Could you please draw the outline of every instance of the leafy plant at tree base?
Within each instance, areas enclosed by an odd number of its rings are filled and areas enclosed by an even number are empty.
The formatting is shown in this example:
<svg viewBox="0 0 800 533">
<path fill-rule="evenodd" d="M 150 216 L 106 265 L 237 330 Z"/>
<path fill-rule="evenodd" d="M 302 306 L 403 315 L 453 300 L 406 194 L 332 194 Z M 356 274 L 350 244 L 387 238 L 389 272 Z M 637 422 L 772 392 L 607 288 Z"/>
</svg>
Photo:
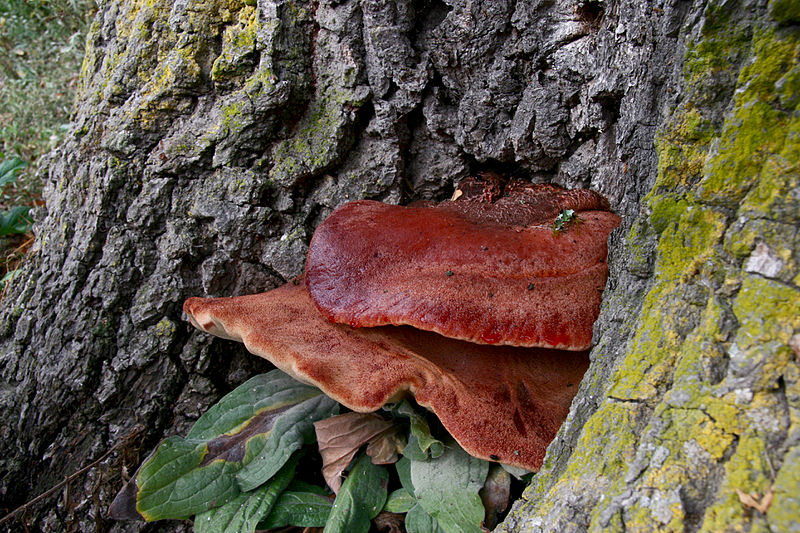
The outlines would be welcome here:
<svg viewBox="0 0 800 533">
<path fill-rule="evenodd" d="M 183 519 L 193 516 L 197 533 L 248 533 L 286 527 L 325 527 L 325 533 L 368 533 L 373 520 L 382 512 L 404 513 L 407 533 L 480 533 L 487 511 L 479 495 L 487 478 L 490 463 L 467 455 L 451 438 L 439 439 L 432 435 L 428 421 L 406 401 L 385 408 L 392 418 L 388 420 L 375 414 L 346 413 L 338 416 L 340 406 L 315 388 L 296 381 L 277 370 L 252 378 L 223 398 L 197 421 L 186 437 L 171 437 L 161 442 L 111 504 L 111 516 L 118 519 Z M 299 480 L 307 475 L 306 459 L 318 451 L 310 448 L 317 440 L 328 482 L 338 489 L 336 495 L 323 484 L 322 472 L 313 472 L 318 485 Z M 350 464 L 349 471 L 340 487 L 341 472 Z"/>
<path fill-rule="evenodd" d="M 0 237 L 4 237 L 9 235 L 22 234 L 29 231 L 32 222 L 28 214 L 31 206 L 14 206 L 9 209 L 4 211 L 0 211 Z M 4 190 L 7 186 L 15 184 L 21 171 L 27 167 L 27 163 L 19 158 L 12 158 L 0 161 L 0 190 Z"/>
<path fill-rule="evenodd" d="M 10 235 L 23 234 L 29 231 L 31 227 L 32 221 L 29 215 L 30 206 L 13 206 L 9 211 L 0 212 L 0 237 L 5 237 Z"/>
<path fill-rule="evenodd" d="M 32 221 L 29 216 L 30 206 L 14 206 L 7 210 L 0 211 L 0 237 L 5 237 L 9 235 L 22 234 L 30 230 Z M 26 162 L 18 158 L 10 158 L 0 162 L 0 191 L 4 190 L 7 186 L 15 184 L 19 176 L 19 173 L 28 166 Z M 4 195 L 4 203 L 7 200 Z"/>
<path fill-rule="evenodd" d="M 0 189 L 4 188 L 8 185 L 15 183 L 21 170 L 27 168 L 27 163 L 19 158 L 11 158 L 0 162 Z"/>
</svg>

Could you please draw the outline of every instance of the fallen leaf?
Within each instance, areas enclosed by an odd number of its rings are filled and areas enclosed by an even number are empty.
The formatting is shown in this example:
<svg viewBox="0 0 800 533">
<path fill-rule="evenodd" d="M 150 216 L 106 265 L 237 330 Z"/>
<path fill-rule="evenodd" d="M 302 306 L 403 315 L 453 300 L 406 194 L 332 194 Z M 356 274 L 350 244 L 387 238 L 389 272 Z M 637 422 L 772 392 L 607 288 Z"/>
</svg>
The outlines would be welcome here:
<svg viewBox="0 0 800 533">
<path fill-rule="evenodd" d="M 403 533 L 404 515 L 402 514 L 383 511 L 375 517 L 373 521 L 377 530 L 383 533 Z"/>
<path fill-rule="evenodd" d="M 755 509 L 764 515 L 772 504 L 774 493 L 771 487 L 760 500 L 757 493 L 748 494 L 736 488 L 735 490 L 741 503 L 747 507 Z"/>
<path fill-rule="evenodd" d="M 318 443 L 319 451 L 323 461 L 322 474 L 329 486 L 337 495 L 342 483 L 341 474 L 349 464 L 361 446 L 376 440 L 391 432 L 396 432 L 397 428 L 393 422 L 387 421 L 373 413 L 361 413 L 351 412 L 314 422 Z"/>
<path fill-rule="evenodd" d="M 505 511 L 508 506 L 510 494 L 511 475 L 498 464 L 494 464 L 490 466 L 489 473 L 479 493 L 486 512 L 483 526 L 492 529 L 497 525 L 498 521 L 499 515 Z"/>
<path fill-rule="evenodd" d="M 386 464 L 393 464 L 398 460 L 399 454 L 405 444 L 399 442 L 397 433 L 399 428 L 395 425 L 370 440 L 366 450 L 367 455 L 371 457 L 373 464 L 381 465 Z"/>
</svg>

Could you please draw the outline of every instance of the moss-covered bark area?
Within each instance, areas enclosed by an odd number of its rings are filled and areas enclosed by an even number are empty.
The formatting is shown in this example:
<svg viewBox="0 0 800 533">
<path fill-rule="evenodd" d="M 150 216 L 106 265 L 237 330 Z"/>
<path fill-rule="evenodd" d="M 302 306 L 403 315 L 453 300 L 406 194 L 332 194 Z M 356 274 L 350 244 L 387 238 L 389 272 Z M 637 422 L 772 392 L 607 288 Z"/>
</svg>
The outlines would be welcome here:
<svg viewBox="0 0 800 533">
<path fill-rule="evenodd" d="M 650 253 L 640 243 L 656 241 L 653 278 L 622 359 L 602 388 L 604 397 L 583 428 L 569 460 L 552 456 L 516 508 L 515 528 L 527 531 L 800 531 L 800 199 L 800 29 L 796 2 L 773 1 L 757 23 L 723 3 L 708 5 L 697 31 L 689 34 L 684 63 L 684 95 L 657 139 L 659 162 L 657 182 L 644 201 L 645 211 L 624 239 L 632 269 Z M 742 502 L 740 492 L 760 503 L 772 499 L 768 509 L 759 510 Z M 605 357 L 602 347 L 594 352 L 594 359 Z"/>
</svg>

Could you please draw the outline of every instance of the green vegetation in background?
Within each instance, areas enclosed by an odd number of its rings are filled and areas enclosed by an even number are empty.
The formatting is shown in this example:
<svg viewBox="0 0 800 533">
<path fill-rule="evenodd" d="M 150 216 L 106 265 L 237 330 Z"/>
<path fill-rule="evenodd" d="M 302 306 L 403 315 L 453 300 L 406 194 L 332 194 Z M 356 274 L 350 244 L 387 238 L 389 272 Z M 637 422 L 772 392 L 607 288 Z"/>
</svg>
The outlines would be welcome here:
<svg viewBox="0 0 800 533">
<path fill-rule="evenodd" d="M 16 273 L 30 243 L 24 235 L 30 231 L 29 209 L 37 203 L 42 185 L 35 179 L 39 158 L 55 146 L 65 134 L 73 104 L 84 48 L 84 34 L 95 11 L 94 0 L 0 0 L 0 167 L 5 178 L 0 188 L 0 287 L 4 288 Z"/>
<path fill-rule="evenodd" d="M 13 249 L 17 239 L 30 231 L 32 222 L 29 212 L 34 199 L 26 196 L 25 191 L 19 192 L 17 185 L 18 179 L 28 166 L 26 162 L 18 158 L 5 159 L 0 151 L 0 247 L 4 248 Z M 10 252 L 6 252 L 0 260 L 1 273 L 0 282 L 0 290 L 5 290 L 6 285 L 14 278 L 17 273 L 21 256 L 27 248 L 27 243 Z M 23 205 L 15 204 L 21 198 L 27 198 Z"/>
<path fill-rule="evenodd" d="M 38 159 L 58 142 L 65 132 L 74 99 L 74 95 L 84 49 L 84 33 L 96 8 L 93 0 L 0 0 L 0 151 L 8 157 L 16 155 L 29 162 L 35 171 Z M 35 172 L 28 172 L 24 185 L 35 193 L 41 187 L 32 181 Z"/>
</svg>

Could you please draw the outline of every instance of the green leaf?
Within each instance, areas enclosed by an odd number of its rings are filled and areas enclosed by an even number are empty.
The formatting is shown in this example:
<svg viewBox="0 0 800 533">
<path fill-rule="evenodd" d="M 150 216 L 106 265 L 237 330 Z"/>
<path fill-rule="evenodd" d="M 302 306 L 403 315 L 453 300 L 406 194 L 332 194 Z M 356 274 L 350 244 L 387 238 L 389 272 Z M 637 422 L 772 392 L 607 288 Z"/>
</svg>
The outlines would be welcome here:
<svg viewBox="0 0 800 533">
<path fill-rule="evenodd" d="M 329 518 L 334 501 L 325 496 L 310 492 L 299 492 L 287 491 L 281 494 L 272 512 L 259 524 L 258 529 L 271 529 L 289 526 L 304 527 L 321 527 L 325 525 Z"/>
<path fill-rule="evenodd" d="M 269 514 L 281 494 L 293 479 L 299 456 L 295 455 L 268 483 L 251 492 L 242 493 L 226 504 L 197 515 L 194 522 L 194 533 L 253 533 L 261 519 Z"/>
<path fill-rule="evenodd" d="M 294 479 L 286 490 L 290 492 L 307 492 L 325 496 L 331 495 L 331 491 L 326 487 L 324 487 L 303 481 L 304 480 Z"/>
<path fill-rule="evenodd" d="M 423 461 L 428 456 L 436 458 L 442 455 L 444 448 L 442 442 L 432 436 L 429 425 L 424 417 L 416 412 L 407 400 L 403 400 L 397 404 L 392 408 L 392 413 L 396 415 L 404 416 L 409 418 L 411 432 L 406 446 L 403 451 L 403 455 L 414 460 Z"/>
<path fill-rule="evenodd" d="M 439 526 L 447 533 L 480 533 L 485 511 L 478 493 L 482 487 L 487 476 L 489 463 L 470 456 L 454 442 L 449 443 L 441 457 L 424 461 L 411 461 L 411 480 L 414 487 L 414 494 L 425 511 L 437 520 Z"/>
<path fill-rule="evenodd" d="M 411 479 L 411 460 L 406 457 L 401 457 L 395 464 L 399 479 L 403 488 L 407 490 L 410 494 L 414 494 L 414 488 Z"/>
<path fill-rule="evenodd" d="M 313 438 L 313 421 L 338 411 L 338 405 L 315 388 L 302 384 L 276 370 L 251 379 L 226 396 L 199 419 L 186 438 L 172 437 L 164 440 L 143 464 L 135 476 L 117 496 L 111 506 L 111 516 L 118 519 L 143 519 L 148 521 L 169 518 L 183 518 L 224 505 L 239 495 L 266 482 L 287 462 L 293 451 L 299 448 L 307 437 Z M 255 462 L 256 467 L 248 479 L 259 478 L 259 483 L 243 483 L 238 480 L 239 474 Z"/>
<path fill-rule="evenodd" d="M 21 271 L 21 269 L 16 269 L 7 272 L 0 280 L 0 288 L 3 288 L 15 278 Z"/>
<path fill-rule="evenodd" d="M 370 528 L 370 522 L 384 507 L 387 497 L 388 473 L 385 468 L 372 464 L 371 459 L 366 454 L 362 454 L 356 461 L 354 466 L 344 482 L 336 498 L 328 521 L 323 533 L 367 533 Z"/>
<path fill-rule="evenodd" d="M 223 460 L 214 460 L 204 465 L 204 459 L 210 453 L 205 441 L 185 440 L 179 437 L 173 437 L 164 440 L 131 481 L 138 490 L 134 493 L 136 510 L 145 520 L 150 521 L 165 518 L 186 518 L 215 506 L 223 505 L 240 493 L 234 475 L 241 465 Z"/>
<path fill-rule="evenodd" d="M 416 504 L 407 512 L 405 519 L 405 527 L 407 533 L 445 533 L 439 526 L 435 518 L 427 513 L 420 504 Z"/>
<path fill-rule="evenodd" d="M 531 471 L 520 467 L 499 463 L 503 469 L 517 479 L 521 479 L 525 476 L 531 474 Z"/>
<path fill-rule="evenodd" d="M 415 498 L 409 491 L 404 488 L 400 488 L 389 494 L 383 510 L 392 513 L 406 513 L 417 503 Z"/>
<path fill-rule="evenodd" d="M 32 220 L 29 215 L 30 206 L 14 206 L 8 211 L 0 212 L 0 237 L 9 235 L 26 233 L 31 228 Z"/>
<path fill-rule="evenodd" d="M 0 189 L 16 181 L 20 171 L 28 166 L 26 162 L 18 158 L 12 158 L 0 162 Z"/>
<path fill-rule="evenodd" d="M 285 462 L 290 456 L 304 444 L 314 443 L 315 439 L 313 422 L 338 414 L 339 403 L 321 393 L 318 389 L 314 389 L 319 394 L 287 410 L 275 423 L 272 433 L 259 435 L 248 441 L 243 468 L 237 475 L 237 480 L 242 490 L 251 490 L 268 480 Z"/>
<path fill-rule="evenodd" d="M 247 424 L 251 418 L 262 411 L 289 407 L 304 400 L 322 395 L 319 389 L 299 382 L 279 370 L 275 370 L 256 376 L 241 385 L 222 398 L 203 415 L 199 418 L 186 436 L 187 439 L 209 439 L 225 433 L 229 433 Z"/>
</svg>

